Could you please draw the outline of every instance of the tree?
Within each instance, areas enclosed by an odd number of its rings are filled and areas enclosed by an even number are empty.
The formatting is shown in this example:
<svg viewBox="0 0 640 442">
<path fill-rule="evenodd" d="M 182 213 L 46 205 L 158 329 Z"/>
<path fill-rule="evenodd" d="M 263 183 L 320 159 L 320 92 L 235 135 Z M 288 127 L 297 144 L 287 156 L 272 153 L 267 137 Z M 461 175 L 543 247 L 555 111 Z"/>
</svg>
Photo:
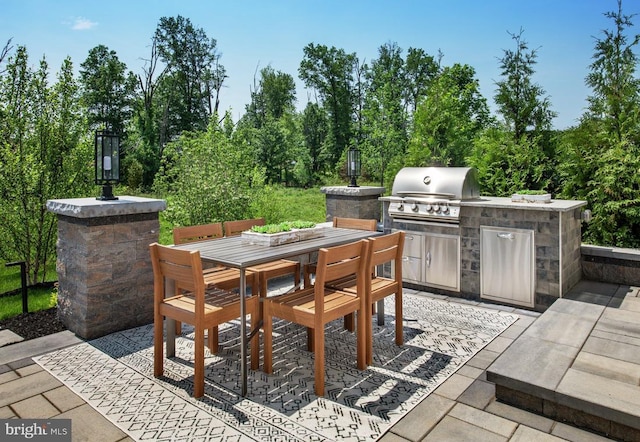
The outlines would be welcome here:
<svg viewBox="0 0 640 442">
<path fill-rule="evenodd" d="M 8 55 L 12 49 L 11 43 L 12 39 L 9 39 L 5 45 L 0 52 L 0 65 Z M 0 70 L 0 74 L 1 74 L 5 71 L 1 70 Z"/>
<path fill-rule="evenodd" d="M 251 147 L 240 143 L 231 143 L 214 118 L 206 131 L 195 133 L 185 133 L 165 148 L 161 169 L 155 184 L 155 190 L 161 194 L 171 193 L 172 197 L 172 204 L 166 212 L 167 219 L 175 225 L 191 225 L 254 217 L 251 209 L 252 203 L 261 188 L 264 178 L 255 163 Z"/>
<path fill-rule="evenodd" d="M 291 75 L 278 71 L 278 73 L 270 66 L 260 70 L 260 78 L 257 85 L 254 85 L 254 89 L 251 93 L 251 101 L 246 107 L 246 111 L 242 118 L 244 122 L 255 128 L 259 129 L 265 124 L 268 119 L 273 119 L 277 120 L 287 114 L 291 114 L 295 112 L 295 108 L 296 96 L 294 79 Z"/>
<path fill-rule="evenodd" d="M 595 51 L 589 73 L 586 78 L 586 84 L 592 88 L 593 95 L 588 98 L 589 106 L 586 117 L 600 121 L 605 131 L 614 137 L 615 141 L 620 142 L 627 138 L 631 138 L 637 145 L 640 140 L 639 133 L 640 129 L 638 112 L 639 102 L 640 80 L 635 77 L 635 73 L 638 62 L 638 58 L 634 52 L 634 48 L 640 42 L 640 35 L 632 36 L 631 41 L 625 34 L 625 29 L 633 27 L 632 16 L 624 15 L 622 11 L 622 1 L 618 0 L 618 11 L 603 14 L 614 21 L 615 30 L 603 30 L 605 39 L 596 39 Z"/>
<path fill-rule="evenodd" d="M 132 72 L 126 73 L 126 65 L 118 59 L 116 52 L 103 45 L 99 45 L 91 49 L 86 60 L 81 64 L 80 75 L 80 82 L 82 86 L 82 101 L 87 110 L 89 126 L 95 130 L 106 128 L 119 134 L 123 134 L 133 115 L 134 96 L 136 85 L 136 78 Z"/>
<path fill-rule="evenodd" d="M 407 150 L 408 136 L 408 119 L 405 109 L 404 99 L 407 95 L 407 86 L 406 67 L 402 55 L 402 50 L 394 43 L 387 43 L 379 48 L 377 59 L 372 61 L 370 69 L 366 73 L 368 80 L 368 86 L 364 110 L 364 139 L 360 147 L 363 151 L 363 168 L 369 176 L 374 177 L 383 185 L 385 173 L 389 163 L 396 157 L 403 157 Z"/>
<path fill-rule="evenodd" d="M 503 117 L 508 128 L 512 131 L 514 140 L 520 140 L 527 132 L 532 132 L 533 136 L 550 129 L 556 113 L 550 110 L 550 103 L 548 97 L 543 97 L 545 93 L 544 89 L 537 84 L 532 82 L 537 56 L 536 50 L 529 50 L 527 42 L 522 39 L 523 29 L 517 34 L 510 34 L 516 45 L 516 50 L 505 50 L 503 56 L 500 60 L 501 76 L 505 79 L 497 82 L 497 91 L 494 100 L 498 107 L 498 111 Z"/>
<path fill-rule="evenodd" d="M 317 90 L 329 117 L 330 129 L 327 138 L 330 167 L 335 166 L 340 158 L 352 141 L 353 132 L 354 94 L 354 69 L 357 64 L 357 58 L 355 54 L 347 54 L 344 50 L 311 43 L 303 48 L 304 56 L 299 68 L 299 76 L 305 83 L 307 87 Z"/>
<path fill-rule="evenodd" d="M 562 196 L 571 198 L 586 199 L 593 214 L 592 221 L 584 226 L 583 239 L 593 244 L 623 247 L 640 247 L 640 145 L 640 122 L 638 112 L 640 105 L 640 83 L 635 75 L 638 60 L 633 48 L 640 42 L 640 35 L 627 36 L 627 30 L 633 26 L 632 17 L 623 13 L 621 0 L 616 11 L 604 13 L 614 24 L 613 30 L 603 30 L 604 38 L 596 39 L 594 56 L 586 82 L 592 89 L 592 95 L 588 98 L 589 106 L 582 118 L 578 127 L 568 132 L 563 138 L 562 161 L 560 171 L 563 181 Z"/>
<path fill-rule="evenodd" d="M 472 153 L 468 159 L 468 164 L 477 168 L 486 193 L 504 196 L 523 190 L 544 190 L 550 192 L 555 191 L 556 149 L 556 138 L 551 130 L 552 120 L 556 114 L 550 110 L 551 106 L 543 88 L 532 81 L 538 52 L 529 49 L 527 42 L 522 37 L 523 31 L 517 34 L 509 34 L 516 43 L 516 50 L 505 50 L 500 62 L 502 80 L 496 82 L 497 90 L 494 98 L 498 112 L 503 118 L 502 124 L 493 126 L 474 141 Z"/>
<path fill-rule="evenodd" d="M 296 157 L 296 143 L 294 134 L 299 133 L 292 118 L 295 111 L 295 84 L 293 79 L 290 75 L 280 72 L 276 72 L 271 66 L 261 69 L 260 79 L 251 95 L 251 101 L 246 107 L 246 111 L 239 123 L 243 135 L 247 137 L 248 143 L 253 146 L 257 162 L 265 168 L 266 179 L 268 183 L 279 183 L 288 179 L 292 174 L 293 162 Z"/>
<path fill-rule="evenodd" d="M 474 69 L 468 65 L 453 64 L 453 66 L 444 68 L 442 72 L 431 84 L 427 90 L 426 98 L 422 100 L 414 116 L 413 129 L 410 139 L 406 165 L 413 166 L 441 165 L 446 166 L 462 166 L 466 164 L 466 158 L 470 153 L 474 139 L 489 122 L 489 110 L 485 99 L 480 92 Z"/>
<path fill-rule="evenodd" d="M 194 27 L 188 17 L 161 17 L 154 36 L 160 58 L 167 66 L 167 72 L 162 79 L 158 98 L 162 99 L 162 112 L 160 116 L 161 142 L 172 139 L 183 131 L 205 130 L 214 109 L 210 103 L 219 99 L 213 97 L 214 91 L 219 92 L 226 75 L 224 68 L 219 62 L 219 56 L 216 51 L 216 40 L 208 37 L 203 29 Z"/>
<path fill-rule="evenodd" d="M 63 63 L 55 85 L 51 86 L 48 80 L 48 66 L 44 58 L 36 71 L 29 67 L 26 48 L 18 47 L 15 56 L 9 59 L 6 74 L 0 81 L 0 149 L 0 217 L 3 221 L 0 225 L 0 234 L 4 239 L 3 246 L 0 250 L 0 258 L 7 260 L 22 260 L 26 262 L 29 281 L 32 284 L 45 278 L 47 266 L 55 256 L 56 232 L 55 216 L 46 210 L 46 201 L 50 199 L 86 195 L 91 185 L 90 175 L 92 170 L 86 164 L 92 164 L 91 144 L 83 137 L 87 132 L 80 109 L 77 84 L 74 79 L 71 61 L 67 58 Z"/>
<path fill-rule="evenodd" d="M 406 94 L 405 99 L 405 111 L 412 115 L 417 109 L 419 102 L 426 94 L 428 88 L 433 80 L 441 71 L 440 63 L 443 55 L 440 51 L 436 60 L 433 56 L 428 55 L 423 49 L 409 48 L 405 63 Z"/>
<path fill-rule="evenodd" d="M 138 85 L 141 92 L 135 106 L 135 126 L 139 142 L 134 144 L 129 160 L 133 159 L 142 166 L 143 171 L 142 178 L 143 187 L 150 188 L 159 169 L 165 143 L 160 140 L 160 122 L 157 117 L 159 106 L 156 94 L 162 80 L 167 71 L 167 67 L 160 66 L 160 57 L 157 47 L 157 40 L 155 35 L 152 39 L 150 57 L 145 62 L 142 75 L 138 75 Z"/>
<path fill-rule="evenodd" d="M 326 142 L 329 129 L 328 117 L 324 109 L 316 103 L 308 102 L 302 117 L 302 133 L 304 140 L 305 151 L 307 155 L 304 162 L 306 171 L 305 175 L 309 179 L 303 180 L 303 184 L 312 184 L 318 181 L 327 163 L 327 158 L 329 155 L 326 148 Z"/>
</svg>

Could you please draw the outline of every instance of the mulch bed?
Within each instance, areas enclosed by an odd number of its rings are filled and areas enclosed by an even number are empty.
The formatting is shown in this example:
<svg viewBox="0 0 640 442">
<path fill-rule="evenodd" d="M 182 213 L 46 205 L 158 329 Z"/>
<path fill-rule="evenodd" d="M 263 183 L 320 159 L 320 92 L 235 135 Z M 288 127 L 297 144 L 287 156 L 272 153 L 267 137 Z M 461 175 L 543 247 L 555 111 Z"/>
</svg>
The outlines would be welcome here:
<svg viewBox="0 0 640 442">
<path fill-rule="evenodd" d="M 57 316 L 57 306 L 49 309 L 21 314 L 12 318 L 7 319 L 0 321 L 0 329 L 8 329 L 20 336 L 25 340 L 29 340 L 66 330 L 66 327 L 59 320 Z"/>
</svg>

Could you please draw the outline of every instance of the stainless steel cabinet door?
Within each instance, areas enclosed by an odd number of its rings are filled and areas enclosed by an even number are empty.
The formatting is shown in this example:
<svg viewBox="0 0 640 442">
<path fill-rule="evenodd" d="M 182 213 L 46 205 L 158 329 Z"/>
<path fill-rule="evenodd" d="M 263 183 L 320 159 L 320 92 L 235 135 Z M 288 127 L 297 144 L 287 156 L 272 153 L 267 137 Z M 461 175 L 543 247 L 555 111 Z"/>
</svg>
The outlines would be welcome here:
<svg viewBox="0 0 640 442">
<path fill-rule="evenodd" d="M 445 235 L 427 234 L 425 237 L 425 249 L 424 260 L 425 280 L 427 284 L 451 290 L 459 290 L 460 279 L 459 275 L 460 255 L 459 236 L 455 235 Z"/>
<path fill-rule="evenodd" d="M 530 230 L 481 226 L 481 297 L 508 303 L 530 307 L 534 307 L 535 279 L 535 260 L 534 231 Z"/>
</svg>

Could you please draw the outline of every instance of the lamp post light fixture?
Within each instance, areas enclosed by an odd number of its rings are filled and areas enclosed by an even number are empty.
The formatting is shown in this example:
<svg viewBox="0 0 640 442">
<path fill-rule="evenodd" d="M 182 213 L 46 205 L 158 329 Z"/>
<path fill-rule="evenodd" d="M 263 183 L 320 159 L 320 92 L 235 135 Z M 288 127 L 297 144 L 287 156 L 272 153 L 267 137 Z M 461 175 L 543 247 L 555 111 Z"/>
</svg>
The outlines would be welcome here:
<svg viewBox="0 0 640 442">
<path fill-rule="evenodd" d="M 361 154 L 360 150 L 352 146 L 348 149 L 347 160 L 347 174 L 350 179 L 349 187 L 359 187 L 356 182 L 356 178 L 360 176 L 361 172 Z"/>
<path fill-rule="evenodd" d="M 119 171 L 120 173 L 120 154 L 119 150 L 120 138 L 117 134 L 104 130 L 106 131 L 96 131 L 95 136 L 95 184 L 102 185 L 102 195 L 96 198 L 98 200 L 117 200 L 118 198 L 113 195 L 112 186 L 120 181 Z"/>
</svg>

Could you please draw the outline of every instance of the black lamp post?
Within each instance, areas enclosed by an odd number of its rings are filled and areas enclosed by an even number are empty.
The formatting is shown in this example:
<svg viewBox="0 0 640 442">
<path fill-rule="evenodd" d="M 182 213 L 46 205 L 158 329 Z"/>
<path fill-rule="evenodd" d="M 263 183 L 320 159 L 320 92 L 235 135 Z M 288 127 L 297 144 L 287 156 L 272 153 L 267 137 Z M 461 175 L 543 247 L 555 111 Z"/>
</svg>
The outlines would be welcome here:
<svg viewBox="0 0 640 442">
<path fill-rule="evenodd" d="M 119 174 L 120 169 L 119 156 L 119 147 L 120 139 L 118 135 L 105 130 L 106 131 L 96 131 L 95 136 L 95 183 L 102 186 L 102 195 L 96 198 L 99 200 L 117 200 L 118 198 L 113 195 L 112 185 L 118 183 L 120 179 Z"/>
<path fill-rule="evenodd" d="M 361 155 L 360 150 L 352 146 L 351 146 L 348 152 L 347 159 L 347 174 L 350 179 L 349 187 L 359 187 L 356 182 L 356 178 L 360 176 L 361 172 Z"/>
</svg>

